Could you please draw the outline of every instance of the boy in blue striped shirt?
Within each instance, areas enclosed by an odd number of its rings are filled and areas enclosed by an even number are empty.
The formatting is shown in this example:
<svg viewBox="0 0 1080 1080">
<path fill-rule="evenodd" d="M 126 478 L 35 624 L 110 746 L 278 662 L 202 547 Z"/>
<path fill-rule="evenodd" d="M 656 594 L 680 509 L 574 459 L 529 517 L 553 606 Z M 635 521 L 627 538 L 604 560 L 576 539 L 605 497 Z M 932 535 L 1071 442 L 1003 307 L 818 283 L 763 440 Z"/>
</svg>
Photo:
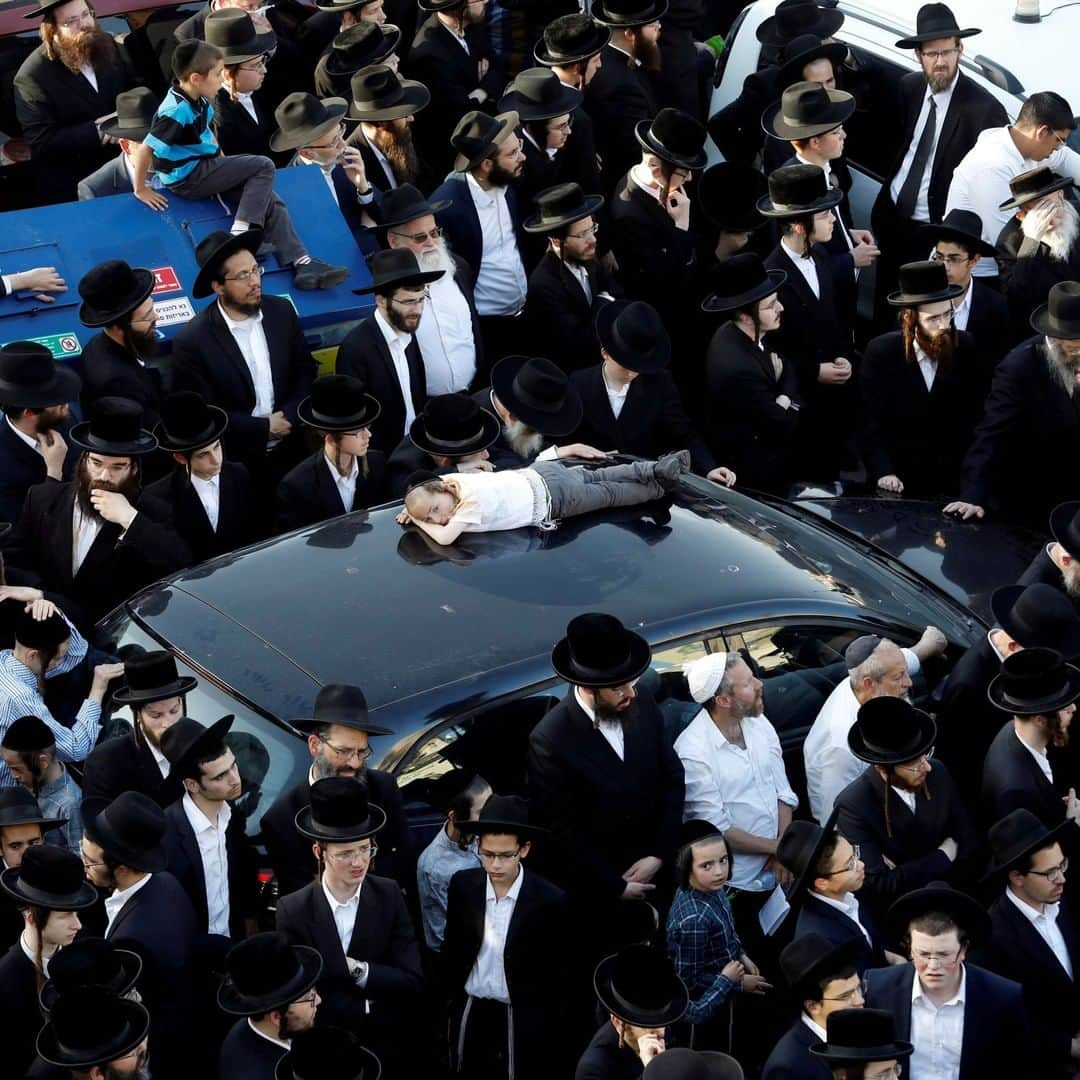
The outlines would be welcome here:
<svg viewBox="0 0 1080 1080">
<path fill-rule="evenodd" d="M 154 210 L 164 210 L 168 199 L 145 184 L 151 162 L 164 188 L 188 199 L 202 199 L 220 195 L 238 204 L 231 232 L 238 235 L 253 227 L 262 229 L 266 241 L 271 244 L 280 263 L 293 267 L 295 288 L 306 290 L 334 287 L 348 277 L 348 269 L 311 258 L 297 235 L 284 202 L 273 191 L 275 168 L 270 158 L 254 155 L 222 155 L 211 126 L 215 112 L 212 102 L 223 85 L 224 55 L 216 46 L 200 40 L 181 41 L 171 58 L 175 79 L 155 115 L 149 134 L 134 155 L 134 196 Z"/>
</svg>

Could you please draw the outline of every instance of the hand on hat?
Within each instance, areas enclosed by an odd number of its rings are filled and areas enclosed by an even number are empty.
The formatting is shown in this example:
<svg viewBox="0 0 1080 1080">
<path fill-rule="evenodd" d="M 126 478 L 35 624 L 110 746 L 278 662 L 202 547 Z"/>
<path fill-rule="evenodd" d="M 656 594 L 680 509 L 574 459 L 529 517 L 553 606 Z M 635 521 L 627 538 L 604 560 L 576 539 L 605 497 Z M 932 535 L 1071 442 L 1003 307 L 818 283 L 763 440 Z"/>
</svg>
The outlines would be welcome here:
<svg viewBox="0 0 1080 1080">
<path fill-rule="evenodd" d="M 965 521 L 973 519 L 980 520 L 984 517 L 985 513 L 984 509 L 979 505 L 962 501 L 953 501 L 945 506 L 943 512 L 947 514 L 955 514 Z"/>
<path fill-rule="evenodd" d="M 124 664 L 120 662 L 95 665 L 93 672 L 92 686 L 89 699 L 101 704 L 110 682 L 124 675 Z"/>
<path fill-rule="evenodd" d="M 728 487 L 733 487 L 736 481 L 736 475 L 734 471 L 726 467 L 718 466 L 706 473 L 706 478 L 712 481 Z"/>
<path fill-rule="evenodd" d="M 30 269 L 10 276 L 12 291 L 28 291 L 34 293 L 36 300 L 47 303 L 53 303 L 53 297 L 47 294 L 53 293 L 64 292 L 68 289 L 66 283 L 58 273 L 55 268 L 50 266 Z"/>
<path fill-rule="evenodd" d="M 888 474 L 877 479 L 877 488 L 882 491 L 899 495 L 903 493 L 904 487 L 903 483 L 897 475 L 893 474 Z"/>
</svg>

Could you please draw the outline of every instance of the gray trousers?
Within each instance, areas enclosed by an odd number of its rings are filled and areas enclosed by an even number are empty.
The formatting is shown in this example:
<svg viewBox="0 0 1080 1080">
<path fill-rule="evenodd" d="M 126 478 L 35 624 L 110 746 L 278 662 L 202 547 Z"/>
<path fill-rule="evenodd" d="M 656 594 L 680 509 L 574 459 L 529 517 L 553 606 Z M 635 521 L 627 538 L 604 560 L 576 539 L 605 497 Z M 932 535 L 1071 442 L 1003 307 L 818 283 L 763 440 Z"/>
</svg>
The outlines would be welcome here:
<svg viewBox="0 0 1080 1080">
<path fill-rule="evenodd" d="M 187 177 L 166 187 L 185 198 L 202 199 L 220 195 L 231 204 L 237 204 L 235 214 L 237 218 L 263 230 L 264 240 L 274 246 L 277 259 L 283 265 L 292 265 L 299 258 L 307 254 L 293 227 L 290 215 L 284 203 L 273 190 L 275 167 L 269 158 L 256 155 L 220 155 L 200 161 Z"/>
<path fill-rule="evenodd" d="M 663 497 L 665 489 L 654 477 L 655 463 L 646 461 L 623 464 L 596 469 L 568 468 L 556 462 L 540 461 L 529 466 L 539 474 L 547 486 L 551 500 L 550 519 L 557 520 L 584 514 L 595 510 L 640 504 Z"/>
</svg>

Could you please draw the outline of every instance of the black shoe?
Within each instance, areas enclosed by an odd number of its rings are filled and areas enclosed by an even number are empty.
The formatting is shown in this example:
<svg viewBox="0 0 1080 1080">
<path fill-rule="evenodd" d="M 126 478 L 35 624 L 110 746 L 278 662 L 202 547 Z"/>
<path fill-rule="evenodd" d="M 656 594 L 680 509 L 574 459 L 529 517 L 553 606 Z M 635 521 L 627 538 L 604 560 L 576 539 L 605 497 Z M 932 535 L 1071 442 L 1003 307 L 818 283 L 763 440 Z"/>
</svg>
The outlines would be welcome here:
<svg viewBox="0 0 1080 1080">
<path fill-rule="evenodd" d="M 350 275 L 348 267 L 334 266 L 317 259 L 311 259 L 309 262 L 294 266 L 294 286 L 301 290 L 327 289 L 334 287 L 342 282 Z"/>
</svg>

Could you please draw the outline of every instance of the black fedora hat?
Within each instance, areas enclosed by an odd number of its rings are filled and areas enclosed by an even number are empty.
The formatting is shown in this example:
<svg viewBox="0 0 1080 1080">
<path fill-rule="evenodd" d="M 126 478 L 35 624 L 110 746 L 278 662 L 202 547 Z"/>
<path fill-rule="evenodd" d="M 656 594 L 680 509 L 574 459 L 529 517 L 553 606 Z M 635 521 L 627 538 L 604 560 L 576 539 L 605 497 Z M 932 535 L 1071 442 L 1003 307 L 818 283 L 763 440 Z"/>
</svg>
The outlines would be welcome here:
<svg viewBox="0 0 1080 1080">
<path fill-rule="evenodd" d="M 359 780 L 343 777 L 329 777 L 315 781 L 310 788 L 310 805 L 300 810 L 295 817 L 295 827 L 302 835 L 321 843 L 358 841 L 375 835 L 386 824 L 386 814 L 380 807 L 369 801 L 367 784 Z"/>
<path fill-rule="evenodd" d="M 600 961 L 594 972 L 594 989 L 602 1007 L 623 1021 L 638 1027 L 654 1028 L 665 1027 L 678 1021 L 685 1013 L 689 1000 L 687 988 L 664 952 L 650 945 L 636 944 L 624 948 Z"/>
<path fill-rule="evenodd" d="M 124 139 L 136 142 L 142 142 L 150 130 L 159 100 L 158 96 L 148 87 L 137 87 L 118 94 L 115 99 L 116 115 L 100 124 L 100 131 L 116 139 Z"/>
<path fill-rule="evenodd" d="M 39 1032 L 36 1042 L 37 1053 L 46 1063 L 71 1071 L 84 1071 L 122 1058 L 134 1051 L 147 1037 L 150 1024 L 149 1014 L 143 1004 L 90 988 L 72 990 L 55 1001 L 48 1022 Z"/>
<path fill-rule="evenodd" d="M 450 393 L 429 398 L 423 409 L 410 426 L 408 436 L 413 445 L 429 455 L 458 458 L 477 453 L 491 446 L 499 438 L 501 427 L 498 418 L 488 410 L 481 408 L 471 396 L 465 393 Z"/>
<path fill-rule="evenodd" d="M 823 169 L 816 165 L 802 163 L 782 166 L 773 171 L 768 178 L 768 194 L 757 201 L 757 209 L 763 216 L 774 219 L 784 219 L 809 215 L 836 207 L 844 195 L 838 187 L 831 187 Z"/>
<path fill-rule="evenodd" d="M 693 170 L 705 168 L 707 157 L 704 147 L 708 132 L 702 123 L 689 114 L 674 108 L 662 108 L 652 119 L 639 121 L 635 126 L 634 133 L 639 144 L 648 152 L 675 166 Z"/>
<path fill-rule="evenodd" d="M 1049 530 L 1054 540 L 1073 558 L 1080 558 L 1080 501 L 1070 501 L 1059 504 L 1052 510 L 1049 520 Z"/>
<path fill-rule="evenodd" d="M 386 193 L 383 197 L 380 209 L 380 226 L 388 229 L 425 216 L 433 216 L 451 205 L 452 200 L 443 200 L 429 201 L 414 185 L 406 183 Z"/>
<path fill-rule="evenodd" d="M 348 114 L 350 119 L 371 122 L 384 122 L 414 115 L 429 104 L 431 97 L 429 90 L 421 82 L 400 78 L 396 72 L 385 64 L 374 64 L 357 71 L 352 77 L 350 84 L 352 98 Z"/>
<path fill-rule="evenodd" d="M 1048 166 L 1042 165 L 1014 176 L 1009 182 L 1010 198 L 998 205 L 1001 211 L 1014 210 L 1026 204 L 1040 199 L 1058 190 L 1064 190 L 1072 186 L 1074 182 L 1070 177 L 1059 175 Z"/>
<path fill-rule="evenodd" d="M 792 880 L 786 891 L 789 902 L 794 902 L 818 875 L 817 868 L 823 850 L 835 832 L 838 812 L 835 808 L 822 827 L 811 821 L 795 820 L 788 825 L 777 844 L 776 860 L 792 874 Z"/>
<path fill-rule="evenodd" d="M 40 825 L 43 831 L 58 828 L 67 823 L 67 818 L 50 818 L 43 813 L 34 795 L 27 789 L 21 786 L 0 789 L 0 828 L 19 825 L 34 824 Z"/>
<path fill-rule="evenodd" d="M 282 932 L 271 931 L 256 934 L 235 945 L 225 957 L 225 976 L 218 990 L 217 999 L 220 1008 L 231 1015 L 252 1016 L 284 1008 L 304 995 L 314 986 L 321 974 L 323 966 L 322 958 L 316 949 L 305 946 L 292 945 Z"/>
<path fill-rule="evenodd" d="M 1043 647 L 1055 649 L 1070 661 L 1080 658 L 1080 620 L 1070 600 L 1058 589 L 1039 581 L 1027 586 L 1020 585 L 1004 586 L 994 591 L 990 600 L 991 612 L 996 623 L 1025 649 Z"/>
<path fill-rule="evenodd" d="M 587 613 L 574 617 L 567 626 L 566 636 L 553 647 L 551 662 L 556 674 L 571 684 L 592 689 L 598 689 L 623 685 L 639 677 L 648 669 L 652 659 L 651 647 L 643 637 L 625 628 L 615 616 L 599 613 Z"/>
<path fill-rule="evenodd" d="M 964 292 L 963 286 L 948 283 L 945 264 L 930 260 L 905 263 L 899 269 L 899 289 L 888 294 L 887 301 L 893 307 L 912 307 L 954 299 Z"/>
<path fill-rule="evenodd" d="M 255 60 L 273 51 L 277 45 L 276 34 L 272 31 L 258 33 L 248 11 L 235 7 L 226 7 L 210 11 L 206 18 L 204 26 L 204 38 L 208 43 L 216 46 L 223 52 L 225 65 L 236 65 Z"/>
<path fill-rule="evenodd" d="M 83 325 L 94 328 L 110 325 L 136 309 L 152 294 L 155 283 L 154 274 L 149 269 L 131 267 L 125 260 L 111 259 L 95 265 L 83 275 L 78 284 L 78 290 L 83 301 L 78 315 Z"/>
<path fill-rule="evenodd" d="M 37 0 L 38 5 L 36 9 L 26 12 L 22 17 L 27 20 L 41 17 L 69 0 Z"/>
<path fill-rule="evenodd" d="M 577 391 L 560 368 L 547 358 L 512 355 L 501 358 L 491 370 L 491 388 L 501 403 L 528 427 L 548 437 L 564 436 L 575 430 L 581 422 L 583 407 Z"/>
<path fill-rule="evenodd" d="M 196 261 L 200 268 L 192 287 L 192 295 L 196 298 L 203 298 L 211 295 L 213 291 L 211 283 L 223 262 L 237 252 L 245 250 L 255 255 L 262 242 L 262 230 L 252 228 L 241 234 L 234 234 L 221 230 L 212 231 L 196 245 Z"/>
<path fill-rule="evenodd" d="M 801 997 L 809 992 L 812 998 L 816 996 L 817 988 L 814 984 L 836 977 L 839 973 L 854 967 L 854 960 L 860 944 L 858 939 L 851 938 L 839 944 L 814 931 L 799 935 L 782 950 L 779 956 L 779 965 L 787 983 L 796 997 Z"/>
<path fill-rule="evenodd" d="M 170 777 L 174 773 L 179 775 L 206 750 L 222 743 L 226 734 L 230 729 L 235 719 L 234 715 L 230 714 L 221 718 L 208 727 L 189 717 L 181 717 L 164 732 L 161 738 L 161 750 L 171 766 Z"/>
<path fill-rule="evenodd" d="M 337 128 L 348 109 L 348 103 L 342 98 L 327 98 L 321 100 L 311 93 L 295 92 L 286 96 L 273 112 L 278 126 L 269 139 L 270 149 L 279 152 L 311 145 L 313 141 Z"/>
<path fill-rule="evenodd" d="M 353 290 L 354 294 L 363 295 L 383 291 L 389 291 L 401 287 L 422 287 L 444 276 L 444 270 L 430 271 L 421 270 L 415 254 L 408 248 L 380 249 L 367 258 L 367 262 L 372 274 L 372 280 L 369 285 Z"/>
<path fill-rule="evenodd" d="M 327 74 L 334 76 L 350 76 L 368 66 L 383 63 L 388 56 L 396 50 L 401 38 L 401 31 L 397 26 L 390 24 L 379 25 L 361 21 L 338 33 L 332 40 L 330 52 L 326 55 L 325 66 Z"/>
<path fill-rule="evenodd" d="M 647 25 L 660 19 L 668 10 L 668 0 L 594 0 L 591 9 L 592 17 L 598 22 L 608 27 L 623 29 Z"/>
<path fill-rule="evenodd" d="M 857 759 L 872 765 L 890 766 L 901 765 L 916 759 L 930 750 L 936 740 L 937 728 L 933 718 L 903 699 L 892 697 L 877 697 L 866 702 L 859 708 L 856 721 L 848 733 L 848 747 Z"/>
<path fill-rule="evenodd" d="M 940 3 L 929 3 L 922 6 L 916 14 L 916 33 L 896 41 L 896 48 L 915 49 L 926 42 L 949 37 L 963 38 L 980 34 L 981 30 L 973 28 L 960 29 L 954 15 L 947 5 Z"/>
<path fill-rule="evenodd" d="M 940 223 L 931 223 L 921 226 L 919 231 L 932 245 L 940 241 L 956 243 L 963 246 L 975 254 L 990 258 L 994 257 L 996 248 L 982 239 L 983 224 L 979 215 L 969 210 L 953 209 L 948 212 Z"/>
<path fill-rule="evenodd" d="M 165 396 L 161 406 L 161 418 L 154 430 L 160 448 L 170 453 L 189 453 L 205 448 L 218 441 L 228 426 L 228 414 L 221 408 L 207 404 L 201 395 L 192 391 L 178 391 Z"/>
<path fill-rule="evenodd" d="M 1048 715 L 1065 708 L 1080 698 L 1080 669 L 1066 663 L 1060 653 L 1052 649 L 1036 647 L 1018 652 L 1006 657 L 998 674 L 992 680 L 987 689 L 987 696 L 994 706 L 1011 716 L 1027 716 Z"/>
<path fill-rule="evenodd" d="M 727 1054 L 715 1051 L 701 1051 L 680 1047 L 672 1047 L 653 1057 L 641 1075 L 643 1080 L 744 1080 L 745 1075 L 739 1061 Z"/>
<path fill-rule="evenodd" d="M 517 111 L 522 122 L 546 120 L 571 113 L 581 104 L 583 97 L 581 91 L 563 84 L 551 69 L 546 67 L 535 67 L 520 72 L 507 86 L 498 103 L 498 112 Z"/>
<path fill-rule="evenodd" d="M 1035 309 L 1030 318 L 1030 325 L 1035 331 L 1048 337 L 1066 340 L 1080 340 L 1080 283 L 1069 281 L 1054 283 L 1049 292 L 1047 302 Z"/>
<path fill-rule="evenodd" d="M 153 434 L 143 428 L 143 407 L 129 398 L 108 396 L 97 399 L 92 405 L 90 419 L 71 427 L 68 440 L 84 451 L 104 456 L 123 457 L 133 457 L 148 454 L 157 448 L 157 441 Z"/>
<path fill-rule="evenodd" d="M 541 65 L 564 67 L 583 62 L 602 51 L 611 39 L 612 32 L 610 28 L 598 22 L 588 15 L 574 13 L 558 17 L 546 25 L 534 48 L 534 57 Z"/>
<path fill-rule="evenodd" d="M 990 932 L 990 918 L 986 910 L 973 898 L 942 881 L 934 881 L 923 887 L 909 892 L 898 898 L 888 909 L 886 920 L 889 939 L 898 944 L 907 933 L 911 921 L 929 913 L 941 913 L 952 919 L 967 935 L 970 942 L 975 943 L 988 937 Z"/>
<path fill-rule="evenodd" d="M 297 415 L 303 423 L 320 431 L 333 432 L 347 432 L 369 427 L 377 418 L 382 410 L 380 404 L 374 396 L 366 392 L 366 384 L 359 378 L 344 374 L 331 374 L 318 377 L 313 383 L 310 395 L 302 400 L 297 407 Z"/>
<path fill-rule="evenodd" d="M 58 911 L 79 911 L 94 905 L 98 900 L 97 891 L 86 879 L 81 859 L 68 849 L 52 844 L 27 847 L 19 866 L 5 869 L 0 875 L 0 887 L 20 906 L 38 907 Z"/>
<path fill-rule="evenodd" d="M 745 164 L 725 161 L 711 166 L 704 171 L 698 182 L 698 206 L 713 225 L 721 231 L 737 233 L 752 232 L 766 222 L 757 210 L 757 201 L 769 191 L 767 181 L 761 171 Z"/>
<path fill-rule="evenodd" d="M 739 309 L 775 293 L 787 279 L 786 272 L 779 270 L 766 270 L 759 255 L 751 252 L 741 252 L 721 262 L 714 270 L 712 279 L 715 289 L 701 302 L 702 311 L 713 313 Z"/>
<path fill-rule="evenodd" d="M 451 145 L 457 152 L 453 167 L 455 172 L 463 172 L 475 168 L 485 159 L 493 155 L 499 146 L 520 124 L 518 113 L 511 111 L 493 116 L 477 111 L 471 111 L 464 114 L 456 126 L 450 138 Z"/>
<path fill-rule="evenodd" d="M 166 870 L 168 861 L 164 845 L 167 828 L 164 813 L 157 803 L 141 792 L 127 790 L 102 807 L 102 800 L 88 800 L 84 801 L 85 831 L 92 841 L 100 846 L 114 859 L 136 871 L 152 873 Z"/>
<path fill-rule="evenodd" d="M 601 307 L 596 317 L 596 332 L 602 348 L 622 367 L 640 373 L 653 373 L 664 369 L 670 361 L 671 351 L 670 338 L 656 309 L 644 302 L 620 300 L 610 302 Z"/>
<path fill-rule="evenodd" d="M 198 686 L 197 678 L 189 676 L 179 676 L 174 655 L 163 650 L 152 650 L 132 656 L 125 660 L 124 671 L 125 684 L 112 695 L 113 703 L 118 705 L 141 706 L 154 702 L 187 695 Z"/>
<path fill-rule="evenodd" d="M 880 1062 L 909 1057 L 913 1051 L 913 1044 L 896 1038 L 893 1014 L 885 1010 L 862 1008 L 848 1008 L 835 1011 L 827 1017 L 827 1039 L 810 1047 L 810 1053 L 835 1065 Z"/>
<path fill-rule="evenodd" d="M 820 36 L 813 34 L 801 34 L 784 44 L 780 57 L 781 64 L 778 77 L 780 87 L 785 87 L 804 80 L 803 71 L 807 64 L 823 59 L 829 60 L 835 69 L 841 65 L 847 56 L 848 50 L 846 45 L 836 41 L 825 42 Z"/>
<path fill-rule="evenodd" d="M 393 735 L 393 730 L 370 722 L 366 699 L 361 688 L 347 684 L 327 684 L 320 688 L 315 700 L 311 716 L 292 719 L 288 722 L 298 730 L 309 733 L 327 725 L 335 725 L 365 732 L 370 735 Z"/>
<path fill-rule="evenodd" d="M 375 1054 L 362 1045 L 352 1032 L 338 1027 L 319 1027 L 300 1032 L 292 1038 L 289 1051 L 277 1062 L 274 1074 L 275 1080 L 381 1080 L 381 1062 Z"/>
<path fill-rule="evenodd" d="M 854 95 L 838 90 L 828 90 L 819 83 L 800 81 L 784 89 L 779 102 L 767 108 L 762 115 L 762 127 L 766 134 L 785 141 L 808 139 L 831 131 L 842 125 L 855 111 Z"/>
<path fill-rule="evenodd" d="M 0 400 L 9 407 L 38 409 L 63 404 L 78 397 L 81 387 L 81 379 L 67 364 L 57 364 L 49 349 L 39 343 L 30 341 L 14 341 L 0 347 Z"/>
<path fill-rule="evenodd" d="M 90 989 L 100 993 L 123 996 L 134 986 L 142 971 L 142 958 L 134 951 L 117 947 L 111 942 L 99 937 L 81 937 L 56 953 L 49 963 L 49 977 L 39 991 L 39 1001 L 43 1011 L 50 1012 L 58 998 L 81 989 Z"/>
<path fill-rule="evenodd" d="M 556 185 L 539 192 L 534 198 L 536 212 L 524 221 L 522 226 L 525 231 L 531 233 L 546 233 L 556 231 L 596 213 L 605 201 L 602 195 L 586 195 L 577 183 L 570 182 Z"/>
<path fill-rule="evenodd" d="M 530 840 L 547 832 L 545 830 L 529 824 L 529 803 L 521 796 L 503 796 L 492 794 L 485 803 L 476 820 L 460 822 L 458 827 L 468 834 L 482 836 L 491 833 L 513 833 L 523 841 Z"/>
<path fill-rule="evenodd" d="M 845 15 L 834 8 L 827 9 L 820 7 L 812 0 L 783 0 L 777 6 L 774 14 L 761 23 L 756 32 L 757 39 L 764 44 L 781 46 L 801 35 L 812 34 L 820 38 L 830 38 L 843 23 Z"/>
<path fill-rule="evenodd" d="M 1057 843 L 1062 843 L 1066 834 L 1073 830 L 1071 822 L 1063 821 L 1053 828 L 1047 828 L 1033 812 L 1025 808 L 1017 808 L 990 827 L 988 834 L 991 857 L 984 881 L 1020 865 L 1029 855 Z"/>
</svg>

